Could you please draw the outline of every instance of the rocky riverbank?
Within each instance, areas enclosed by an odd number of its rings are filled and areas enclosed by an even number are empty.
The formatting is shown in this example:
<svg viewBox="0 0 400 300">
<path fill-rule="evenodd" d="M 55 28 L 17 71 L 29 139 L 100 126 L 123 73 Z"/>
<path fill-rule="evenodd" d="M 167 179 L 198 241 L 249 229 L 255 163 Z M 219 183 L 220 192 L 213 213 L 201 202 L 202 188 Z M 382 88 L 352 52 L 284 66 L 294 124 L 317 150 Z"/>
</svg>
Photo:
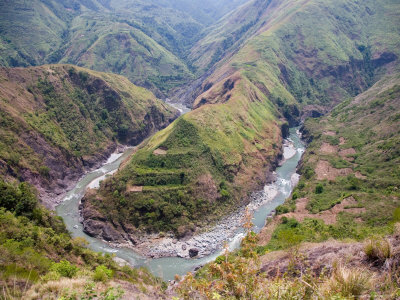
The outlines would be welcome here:
<svg viewBox="0 0 400 300">
<path fill-rule="evenodd" d="M 43 184 L 40 184 L 40 179 L 37 179 L 38 182 L 30 180 L 30 182 L 36 186 L 43 204 L 50 209 L 54 210 L 57 205 L 62 202 L 65 196 L 76 184 L 76 182 L 86 174 L 102 166 L 113 153 L 122 153 L 126 148 L 126 146 L 112 142 L 103 152 L 87 158 L 84 160 L 74 168 L 65 168 L 62 175 L 63 179 L 54 180 L 50 185 L 46 180 L 47 185 Z"/>
</svg>

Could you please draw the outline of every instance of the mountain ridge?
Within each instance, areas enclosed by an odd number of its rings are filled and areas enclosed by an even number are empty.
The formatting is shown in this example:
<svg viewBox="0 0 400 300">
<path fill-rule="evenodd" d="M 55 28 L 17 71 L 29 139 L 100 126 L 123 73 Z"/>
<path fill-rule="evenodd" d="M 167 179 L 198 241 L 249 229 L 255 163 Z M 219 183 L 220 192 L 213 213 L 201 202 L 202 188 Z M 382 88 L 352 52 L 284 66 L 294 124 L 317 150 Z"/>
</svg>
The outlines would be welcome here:
<svg viewBox="0 0 400 300">
<path fill-rule="evenodd" d="M 130 1 L 70 1 L 36 0 L 29 2 L 18 0 L 11 3 L 1 2 L 2 14 L 0 45 L 0 64 L 9 67 L 39 65 L 49 63 L 69 63 L 101 71 L 110 71 L 124 75 L 136 84 L 149 88 L 159 96 L 165 97 L 172 88 L 187 82 L 193 78 L 192 66 L 185 60 L 185 53 L 206 27 L 212 20 L 209 14 L 217 18 L 243 2 L 239 0 L 222 4 L 209 1 L 207 5 L 211 7 L 218 6 L 219 10 L 205 10 L 204 5 L 197 2 L 189 3 L 183 8 L 175 1 L 154 2 L 149 3 L 140 0 Z M 109 56 L 108 48 L 112 48 L 113 56 Z M 191 12 L 196 16 L 196 20 L 187 12 Z"/>
</svg>

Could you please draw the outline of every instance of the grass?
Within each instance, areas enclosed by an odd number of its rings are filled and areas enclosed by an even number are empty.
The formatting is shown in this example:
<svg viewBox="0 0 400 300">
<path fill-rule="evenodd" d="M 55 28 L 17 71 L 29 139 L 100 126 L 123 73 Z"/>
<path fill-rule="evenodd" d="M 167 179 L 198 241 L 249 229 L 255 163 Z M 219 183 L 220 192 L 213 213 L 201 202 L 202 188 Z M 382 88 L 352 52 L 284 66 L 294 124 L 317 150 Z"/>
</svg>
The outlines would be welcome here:
<svg viewBox="0 0 400 300">
<path fill-rule="evenodd" d="M 320 269 L 311 261 L 307 259 L 307 254 L 300 252 L 299 248 L 272 256 L 270 256 L 276 264 L 275 268 L 281 269 L 282 273 L 278 270 L 275 275 L 264 269 L 271 262 L 257 255 L 254 251 L 254 244 L 258 237 L 250 232 L 242 243 L 241 249 L 232 253 L 226 252 L 213 262 L 206 265 L 194 275 L 190 273 L 180 282 L 177 290 L 182 299 L 266 299 L 357 299 L 369 297 L 376 297 L 389 298 L 396 295 L 398 287 L 395 277 L 391 278 L 389 274 L 382 274 L 380 270 L 370 269 L 366 266 L 345 266 L 343 262 L 330 261 L 327 266 L 325 260 L 323 264 L 325 268 Z M 286 263 L 282 262 L 287 259 Z"/>
<path fill-rule="evenodd" d="M 173 88 L 187 82 L 192 76 L 192 65 L 185 59 L 187 50 L 200 38 L 205 27 L 232 9 L 241 4 L 244 0 L 215 2 L 210 0 L 205 4 L 199 1 L 178 5 L 173 2 L 166 2 L 161 5 L 156 1 L 147 2 L 138 0 L 134 3 L 115 1 L 106 2 L 101 1 L 61 2 L 53 0 L 24 2 L 26 1 L 18 0 L 9 5 L 1 5 L 0 65 L 12 67 L 40 65 L 52 63 L 68 63 L 101 71 L 117 73 L 128 77 L 132 82 L 149 88 L 159 96 L 164 96 Z"/>
<path fill-rule="evenodd" d="M 331 293 L 338 294 L 344 297 L 358 298 L 366 291 L 371 290 L 371 283 L 373 279 L 369 273 L 365 270 L 361 269 L 349 269 L 342 266 L 336 266 L 330 279 L 327 284 Z"/>
<path fill-rule="evenodd" d="M 374 53 L 382 53 L 379 49 L 386 42 L 389 48 L 384 49 L 398 56 L 398 47 L 399 39 L 397 33 L 387 33 L 384 23 L 395 25 L 396 14 L 389 13 L 397 9 L 398 5 L 390 1 L 378 5 L 371 3 L 356 4 L 345 1 L 288 1 L 268 6 L 263 10 L 258 10 L 261 5 L 267 5 L 269 1 L 249 3 L 240 11 L 220 21 L 220 26 L 203 38 L 192 50 L 191 56 L 198 65 L 205 66 L 204 59 L 210 59 L 216 52 L 223 54 L 223 36 L 229 36 L 231 29 L 244 23 L 244 19 L 258 18 L 254 23 L 239 50 L 236 44 L 225 53 L 235 52 L 229 59 L 223 59 L 217 64 L 218 68 L 205 80 L 203 87 L 213 86 L 198 97 L 196 101 L 206 99 L 209 104 L 219 100 L 213 95 L 219 84 L 236 71 L 249 80 L 276 104 L 283 103 L 287 105 L 297 103 L 301 107 L 310 104 L 328 105 L 356 95 L 372 85 L 378 78 L 379 69 L 373 61 Z M 376 14 L 366 14 L 365 11 L 374 11 Z M 383 21 L 383 16 L 390 16 Z M 357 31 L 357 36 L 351 33 Z M 350 77 L 344 75 L 352 73 Z M 389 35 L 391 40 L 386 40 Z"/>
<path fill-rule="evenodd" d="M 101 187 L 98 200 L 93 196 L 91 200 L 98 210 L 107 215 L 117 223 L 127 220 L 143 231 L 176 231 L 178 227 L 186 223 L 191 227 L 213 222 L 239 204 L 244 203 L 248 192 L 262 183 L 261 175 L 257 170 L 260 164 L 265 171 L 280 149 L 280 127 L 297 124 L 300 120 L 300 109 L 309 104 L 330 105 L 368 88 L 374 81 L 379 68 L 371 68 L 373 54 L 380 49 L 366 43 L 365 37 L 369 35 L 374 42 L 382 28 L 368 25 L 378 23 L 381 16 L 395 8 L 394 4 L 386 3 L 382 6 L 370 3 L 372 9 L 377 15 L 363 17 L 367 4 L 355 4 L 346 2 L 320 1 L 310 4 L 306 1 L 295 2 L 284 1 L 277 6 L 267 9 L 268 13 L 255 14 L 259 19 L 243 31 L 244 35 L 258 28 L 263 28 L 259 33 L 255 34 L 227 61 L 222 61 L 217 68 L 204 82 L 204 91 L 194 102 L 195 110 L 183 116 L 175 123 L 149 140 L 133 157 L 126 167 Z M 351 177 L 337 183 L 324 182 L 322 192 L 313 194 L 309 207 L 314 212 L 329 209 L 362 186 Z M 328 161 L 336 168 L 353 167 L 345 158 L 331 156 Z M 209 44 L 217 45 L 222 40 L 216 35 L 210 34 L 199 47 Z M 145 193 L 126 193 L 127 184 L 144 186 Z M 251 15 L 257 8 L 250 2 L 241 12 L 241 17 Z M 360 24 L 360 35 L 351 39 L 352 28 L 345 24 Z M 165 187 L 182 185 L 181 193 L 170 191 L 163 193 Z M 222 201 L 220 185 L 225 181 L 226 187 L 227 201 Z M 202 187 L 198 180 L 203 176 L 211 177 L 207 187 Z M 379 219 L 372 221 L 376 224 L 387 221 L 390 217 L 386 211 Z M 157 156 L 152 152 L 160 147 L 167 149 L 167 155 Z M 231 22 L 236 17 L 241 20 L 235 13 L 220 22 Z M 166 216 L 172 209 L 174 219 L 171 225 Z M 301 32 L 293 37 L 293 26 L 299 26 Z M 308 177 L 313 178 L 313 166 L 309 166 Z M 304 192 L 316 188 L 316 183 L 306 187 Z M 124 219 L 117 214 L 116 206 L 123 211 Z M 209 59 L 216 48 L 212 47 L 210 55 L 198 55 Z M 346 191 L 336 188 L 342 184 L 349 187 Z M 332 144 L 339 145 L 341 141 L 332 137 Z M 392 46 L 389 51 L 397 53 L 398 49 Z M 387 18 L 388 24 L 392 24 L 394 18 Z M 348 76 L 355 79 L 351 82 L 347 80 Z M 121 203 L 127 203 L 128 207 L 122 207 Z M 118 197 L 112 196 L 118 190 Z M 300 62 L 307 61 L 307 66 Z M 349 70 L 348 65 L 355 66 Z"/>
<path fill-rule="evenodd" d="M 392 251 L 390 243 L 388 240 L 379 237 L 377 238 L 372 238 L 366 241 L 365 248 L 364 246 L 364 251 L 369 260 L 374 261 L 376 261 L 384 263 L 386 259 L 390 259 L 392 255 Z"/>
</svg>

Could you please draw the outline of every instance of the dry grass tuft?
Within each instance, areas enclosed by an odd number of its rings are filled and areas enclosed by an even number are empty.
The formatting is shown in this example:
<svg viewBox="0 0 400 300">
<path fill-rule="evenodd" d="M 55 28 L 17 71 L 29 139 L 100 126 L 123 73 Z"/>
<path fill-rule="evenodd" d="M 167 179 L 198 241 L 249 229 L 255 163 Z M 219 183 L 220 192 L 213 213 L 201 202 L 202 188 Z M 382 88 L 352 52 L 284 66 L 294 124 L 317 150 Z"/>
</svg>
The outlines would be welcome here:
<svg viewBox="0 0 400 300">
<path fill-rule="evenodd" d="M 366 243 L 364 247 L 364 251 L 369 260 L 376 262 L 384 263 L 387 259 L 391 258 L 392 254 L 392 248 L 390 243 L 389 240 L 382 238 L 370 238 Z"/>
<path fill-rule="evenodd" d="M 359 268 L 355 268 L 351 269 L 340 266 L 336 266 L 333 271 L 331 278 L 326 282 L 325 289 L 325 294 L 338 294 L 344 297 L 355 297 L 357 298 L 363 294 L 371 289 L 373 277 L 367 270 Z"/>
<path fill-rule="evenodd" d="M 74 279 L 67 278 L 63 278 L 56 281 L 51 281 L 44 283 L 40 283 L 33 286 L 28 290 L 24 296 L 24 299 L 30 300 L 49 299 L 57 299 L 63 295 L 72 291 L 78 293 L 83 292 L 88 282 L 88 278 L 72 278 Z"/>
</svg>

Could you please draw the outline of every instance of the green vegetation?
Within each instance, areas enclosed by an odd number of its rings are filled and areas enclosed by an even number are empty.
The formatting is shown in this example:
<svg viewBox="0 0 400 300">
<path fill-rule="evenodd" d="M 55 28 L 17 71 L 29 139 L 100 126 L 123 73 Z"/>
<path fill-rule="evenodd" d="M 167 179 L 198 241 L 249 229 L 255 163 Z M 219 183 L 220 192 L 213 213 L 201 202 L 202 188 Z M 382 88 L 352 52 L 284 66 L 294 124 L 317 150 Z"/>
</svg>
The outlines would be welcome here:
<svg viewBox="0 0 400 300">
<path fill-rule="evenodd" d="M 277 208 L 277 215 L 293 212 L 290 216 L 277 216 L 267 226 L 268 230 L 259 237 L 264 239 L 267 232 L 272 232 L 266 244 L 257 243 L 257 237 L 250 233 L 244 240 L 240 249 L 233 253 L 227 253 L 201 269 L 194 275 L 186 276 L 178 289 L 184 300 L 196 297 L 203 299 L 248 299 L 247 290 L 255 298 L 280 299 L 284 298 L 349 299 L 368 297 L 388 299 L 398 297 L 399 289 L 398 272 L 398 229 L 400 217 L 398 175 L 399 156 L 396 142 L 400 132 L 397 115 L 399 108 L 399 76 L 395 74 L 384 78 L 367 91 L 354 99 L 338 106 L 327 116 L 306 121 L 304 128 L 305 139 L 311 140 L 301 165 L 302 176 L 298 185 L 285 204 Z M 332 239 L 346 241 L 355 246 L 355 240 L 362 241 L 356 251 L 364 250 L 365 256 L 355 257 L 348 250 L 341 263 L 340 257 L 332 258 L 327 266 L 323 258 L 327 249 L 341 245 Z M 304 199 L 308 200 L 307 210 L 310 216 L 301 221 L 295 220 L 306 212 L 297 212 L 296 205 Z M 331 209 L 341 203 L 343 208 L 330 211 L 335 218 L 334 222 L 326 223 L 324 218 L 329 215 L 319 214 Z M 383 266 L 395 261 L 391 268 L 394 272 L 382 272 Z M 315 260 L 322 259 L 325 269 L 315 266 Z M 331 169 L 321 168 L 321 160 L 331 164 Z M 340 160 L 346 161 L 345 165 L 332 163 Z M 318 243 L 327 242 L 320 246 L 316 244 L 311 245 L 304 242 Z M 349 170 L 343 174 L 337 170 Z M 385 237 L 392 234 L 391 238 Z"/>
<path fill-rule="evenodd" d="M 76 67 L 65 65 L 54 65 L 25 69 L 1 70 L 0 88 L 2 92 L 0 130 L 0 160 L 4 162 L 0 166 L 0 174 L 33 182 L 38 186 L 51 186 L 57 179 L 63 179 L 63 168 L 69 168 L 79 173 L 83 165 L 92 164 L 93 159 L 115 143 L 136 144 L 156 130 L 169 124 L 175 116 L 176 112 L 157 99 L 149 92 L 130 83 L 127 79 L 117 75 L 99 73 Z M 41 183 L 31 179 L 36 176 L 40 176 Z"/>
<path fill-rule="evenodd" d="M 383 263 L 387 260 L 385 259 L 390 259 L 392 255 L 392 251 L 390 242 L 386 239 L 379 237 L 377 238 L 372 238 L 368 240 L 365 246 L 364 251 L 368 258 L 373 261 Z"/>
<path fill-rule="evenodd" d="M 103 181 L 99 190 L 88 193 L 82 207 L 100 224 L 102 220 L 132 236 L 153 232 L 171 232 L 180 238 L 207 226 L 247 202 L 249 194 L 265 181 L 265 172 L 272 169 L 281 150 L 282 137 L 288 128 L 308 116 L 320 116 L 342 100 L 346 99 L 325 117 L 306 120 L 303 131 L 310 144 L 301 166 L 302 177 L 291 198 L 277 209 L 268 238 L 261 245 L 247 223 L 248 234 L 237 252 L 225 254 L 193 276 L 188 274 L 177 290 L 183 298 L 234 299 L 265 298 L 275 299 L 399 297 L 398 248 L 386 235 L 394 234 L 399 218 L 400 146 L 400 78 L 398 74 L 400 5 L 396 1 L 302 0 L 253 0 L 207 29 L 202 23 L 212 25 L 211 16 L 218 18 L 243 1 L 167 1 L 89 0 L 63 1 L 47 0 L 19 1 L 0 4 L 0 64 L 4 66 L 24 66 L 55 62 L 70 63 L 121 74 L 163 96 L 209 70 L 200 87 L 188 89 L 197 96 L 191 111 L 144 142 L 114 176 Z M 176 114 L 147 91 L 132 85 L 122 77 L 65 65 L 49 65 L 26 69 L 0 69 L 0 174 L 8 181 L 0 180 L 0 278 L 11 297 L 46 298 L 52 293 L 61 299 L 117 299 L 123 294 L 116 284 L 122 280 L 135 283 L 144 294 L 148 285 L 158 286 L 158 282 L 146 272 L 116 265 L 111 256 L 94 253 L 85 248 L 82 239 L 71 239 L 61 220 L 37 204 L 36 196 L 30 186 L 17 180 L 35 182 L 43 193 L 54 188 L 58 181 L 93 164 L 104 149 L 112 149 L 118 143 L 135 144 L 171 122 Z M 370 240 L 363 247 L 369 262 L 377 266 L 390 265 L 390 271 L 376 279 L 365 269 L 331 264 L 328 269 L 311 270 L 297 252 L 304 242 L 323 242 L 332 239 Z M 283 274 L 268 274 L 260 268 L 265 255 L 280 252 L 289 257 Z"/>
<path fill-rule="evenodd" d="M 17 0 L 10 3 L 0 3 L 0 65 L 12 67 L 39 65 L 53 63 L 69 63 L 96 70 L 116 73 L 128 77 L 132 82 L 150 89 L 158 95 L 164 95 L 173 88 L 186 82 L 193 77 L 191 67 L 185 58 L 188 50 L 202 35 L 203 30 L 222 16 L 245 1 L 244 0 L 226 1 L 183 1 L 169 0 L 162 3 L 155 1 L 132 0 L 128 1 L 76 0 L 72 1 L 40 0 L 27 1 Z"/>
<path fill-rule="evenodd" d="M 381 80 L 372 88 L 352 101 L 348 101 L 334 109 L 332 113 L 319 119 L 310 119 L 304 124 L 306 138 L 312 139 L 304 156 L 301 168 L 302 178 L 293 193 L 293 197 L 277 209 L 277 215 L 294 211 L 297 198 L 308 198 L 308 203 L 306 207 L 311 214 L 309 218 L 301 222 L 284 217 L 275 230 L 269 243 L 258 250 L 263 253 L 267 250 L 285 249 L 302 241 L 321 242 L 329 238 L 362 240 L 374 235 L 390 234 L 394 229 L 393 224 L 399 220 L 399 166 L 399 131 L 400 125 L 394 117 L 399 109 L 400 92 L 398 75 L 392 75 Z M 390 247 L 386 241 L 376 237 L 368 243 L 365 250 L 368 257 L 372 260 L 385 260 L 390 254 Z M 335 224 L 327 225 L 322 219 L 312 219 L 313 214 L 318 218 L 318 213 L 329 210 L 348 199 L 353 199 L 337 215 Z M 323 143 L 340 139 L 339 143 L 330 144 L 334 151 L 324 152 Z M 329 163 L 333 169 L 318 169 L 322 160 Z M 350 174 L 341 176 L 338 172 L 345 169 Z M 347 164 L 343 165 L 332 163 L 343 159 Z M 371 104 L 378 101 L 381 105 L 371 108 Z M 327 134 L 334 135 L 334 139 L 326 139 Z M 315 170 L 311 176 L 307 176 L 308 170 Z M 320 178 L 334 175 L 335 178 Z"/>
<path fill-rule="evenodd" d="M 396 269 L 399 264 L 398 260 L 392 264 L 393 272 L 382 273 L 380 269 L 375 271 L 365 266 L 358 266 L 354 261 L 358 257 L 347 257 L 341 262 L 335 261 L 320 265 L 308 256 L 306 247 L 301 249 L 293 243 L 287 252 L 281 253 L 273 253 L 268 257 L 262 257 L 255 251 L 258 238 L 254 232 L 248 231 L 247 236 L 243 239 L 240 250 L 231 253 L 227 250 L 213 262 L 206 265 L 195 274 L 189 273 L 179 284 L 177 290 L 182 299 L 318 299 L 356 299 L 370 297 L 389 299 L 399 295 L 398 269 Z M 253 226 L 248 220 L 244 226 L 249 230 Z M 348 259 L 353 263 L 347 267 L 342 263 Z M 286 224 L 293 227 L 294 221 L 287 220 Z M 319 249 L 323 252 L 329 247 L 324 246 Z"/>
<path fill-rule="evenodd" d="M 172 231 L 179 236 L 196 227 L 212 223 L 220 217 L 246 201 L 249 192 L 263 181 L 261 173 L 268 169 L 280 150 L 280 130 L 299 123 L 302 109 L 315 104 L 326 106 L 355 95 L 370 86 L 389 62 L 395 60 L 398 54 L 399 35 L 394 32 L 390 43 L 380 35 L 386 28 L 380 21 L 386 13 L 396 11 L 398 5 L 389 1 L 381 5 L 371 1 L 356 4 L 345 1 L 315 1 L 312 5 L 307 1 L 288 1 L 269 6 L 269 1 L 254 1 L 224 19 L 223 24 L 238 22 L 225 27 L 236 32 L 233 36 L 240 38 L 251 35 L 244 45 L 226 62 L 223 58 L 215 70 L 203 83 L 203 92 L 194 103 L 195 110 L 185 115 L 174 124 L 157 134 L 144 144 L 124 167 L 111 179 L 105 181 L 97 194 L 90 195 L 86 205 L 91 204 L 115 224 L 123 224 L 127 222 L 142 231 Z M 308 207 L 314 212 L 329 209 L 351 195 L 355 196 L 359 185 L 358 178 L 349 177 L 340 182 L 321 182 L 313 186 L 313 195 Z M 328 161 L 336 168 L 347 168 L 352 164 L 344 158 L 331 156 Z M 353 22 L 360 25 L 360 35 L 351 39 L 352 28 L 346 25 Z M 199 45 L 204 51 L 198 56 L 208 58 L 213 56 L 209 46 Z M 387 56 L 374 62 L 371 58 L 382 55 L 381 41 L 386 45 Z M 380 219 L 369 225 L 386 224 L 390 217 L 385 212 Z M 315 178 L 314 169 L 305 167 L 304 172 L 308 178 Z M 248 15 L 258 18 L 246 25 L 243 20 Z M 293 211 L 295 204 L 283 206 L 283 212 Z M 300 197 L 312 187 L 307 186 L 295 196 Z M 340 145 L 340 139 L 330 136 L 333 145 Z M 348 192 L 335 188 L 342 185 L 348 186 Z M 386 19 L 387 24 L 393 24 L 395 16 Z M 317 106 L 316 110 L 322 111 L 326 109 Z M 213 39 L 212 33 L 204 39 Z M 367 10 L 375 12 L 366 15 Z M 294 36 L 298 28 L 301 32 Z M 203 67 L 208 63 L 200 62 Z"/>
<path fill-rule="evenodd" d="M 218 83 L 228 80 L 229 76 L 247 78 L 254 86 L 251 90 L 256 89 L 265 95 L 279 107 L 285 118 L 292 122 L 298 119 L 294 111 L 289 112 L 281 106 L 297 104 L 300 108 L 310 104 L 328 105 L 358 94 L 373 84 L 381 74 L 380 67 L 399 56 L 399 36 L 398 27 L 395 23 L 398 16 L 398 4 L 390 0 L 379 3 L 372 1 L 364 1 L 360 3 L 349 2 L 345 0 L 337 1 L 282 1 L 278 4 L 271 5 L 269 0 L 249 2 L 241 9 L 220 21 L 213 30 L 192 48 L 191 57 L 196 65 L 204 67 L 216 53 L 227 53 L 227 60 L 222 54 L 215 70 L 203 83 L 204 93 L 198 96 L 196 104 L 202 99 L 206 99 L 206 103 L 212 103 L 223 100 L 216 91 Z M 243 39 L 238 41 L 244 46 L 239 48 L 235 43 L 230 48 L 224 49 L 224 38 L 235 36 L 240 27 L 248 21 L 252 20 L 245 32 Z M 390 26 L 397 29 L 389 32 L 386 26 Z M 385 55 L 377 59 L 384 51 Z M 246 91 L 247 97 L 252 93 Z M 357 30 L 357 35 L 352 34 Z M 317 110 L 322 108 L 313 107 Z"/>
<path fill-rule="evenodd" d="M 54 286 L 58 281 L 60 286 L 51 290 L 38 292 L 48 296 L 49 291 L 60 296 L 66 293 L 63 289 L 63 281 L 70 279 L 81 282 L 80 284 L 88 289 L 91 281 L 90 275 L 95 282 L 100 281 L 106 283 L 106 287 L 113 280 L 124 280 L 134 284 L 158 286 L 160 282 L 144 270 L 135 270 L 128 267 L 120 267 L 113 260 L 111 255 L 97 253 L 85 248 L 86 242 L 83 238 L 72 239 L 67 231 L 61 219 L 38 204 L 36 196 L 31 187 L 24 183 L 18 184 L 11 184 L 0 180 L 0 187 L 0 279 L 2 287 L 1 296 L 10 299 L 14 297 L 21 297 L 23 293 L 27 292 L 24 299 L 28 298 L 43 286 L 51 282 Z M 90 287 L 93 294 L 102 289 L 94 284 Z M 18 208 L 12 211 L 8 209 L 11 202 Z M 103 296 L 107 294 L 115 293 L 115 288 L 104 292 Z M 81 299 L 76 295 L 71 295 L 72 299 Z M 27 201 L 31 205 L 26 205 Z M 30 289 L 31 285 L 35 286 Z"/>
<path fill-rule="evenodd" d="M 84 205 L 93 205 L 98 211 L 112 219 L 114 224 L 133 225 L 141 231 L 172 231 L 178 236 L 183 236 L 197 227 L 212 223 L 246 201 L 247 193 L 264 180 L 263 173 L 254 168 L 262 162 L 267 168 L 275 158 L 280 149 L 280 125 L 273 120 L 272 107 L 265 102 L 247 103 L 246 98 L 232 99 L 238 105 L 216 105 L 204 107 L 186 114 L 144 143 L 140 148 L 115 176 L 103 182 L 97 194 L 88 195 Z M 254 183 L 244 185 L 251 177 Z M 135 187 L 140 187 L 141 191 L 135 191 Z M 240 84 L 236 88 L 246 88 Z"/>
</svg>

